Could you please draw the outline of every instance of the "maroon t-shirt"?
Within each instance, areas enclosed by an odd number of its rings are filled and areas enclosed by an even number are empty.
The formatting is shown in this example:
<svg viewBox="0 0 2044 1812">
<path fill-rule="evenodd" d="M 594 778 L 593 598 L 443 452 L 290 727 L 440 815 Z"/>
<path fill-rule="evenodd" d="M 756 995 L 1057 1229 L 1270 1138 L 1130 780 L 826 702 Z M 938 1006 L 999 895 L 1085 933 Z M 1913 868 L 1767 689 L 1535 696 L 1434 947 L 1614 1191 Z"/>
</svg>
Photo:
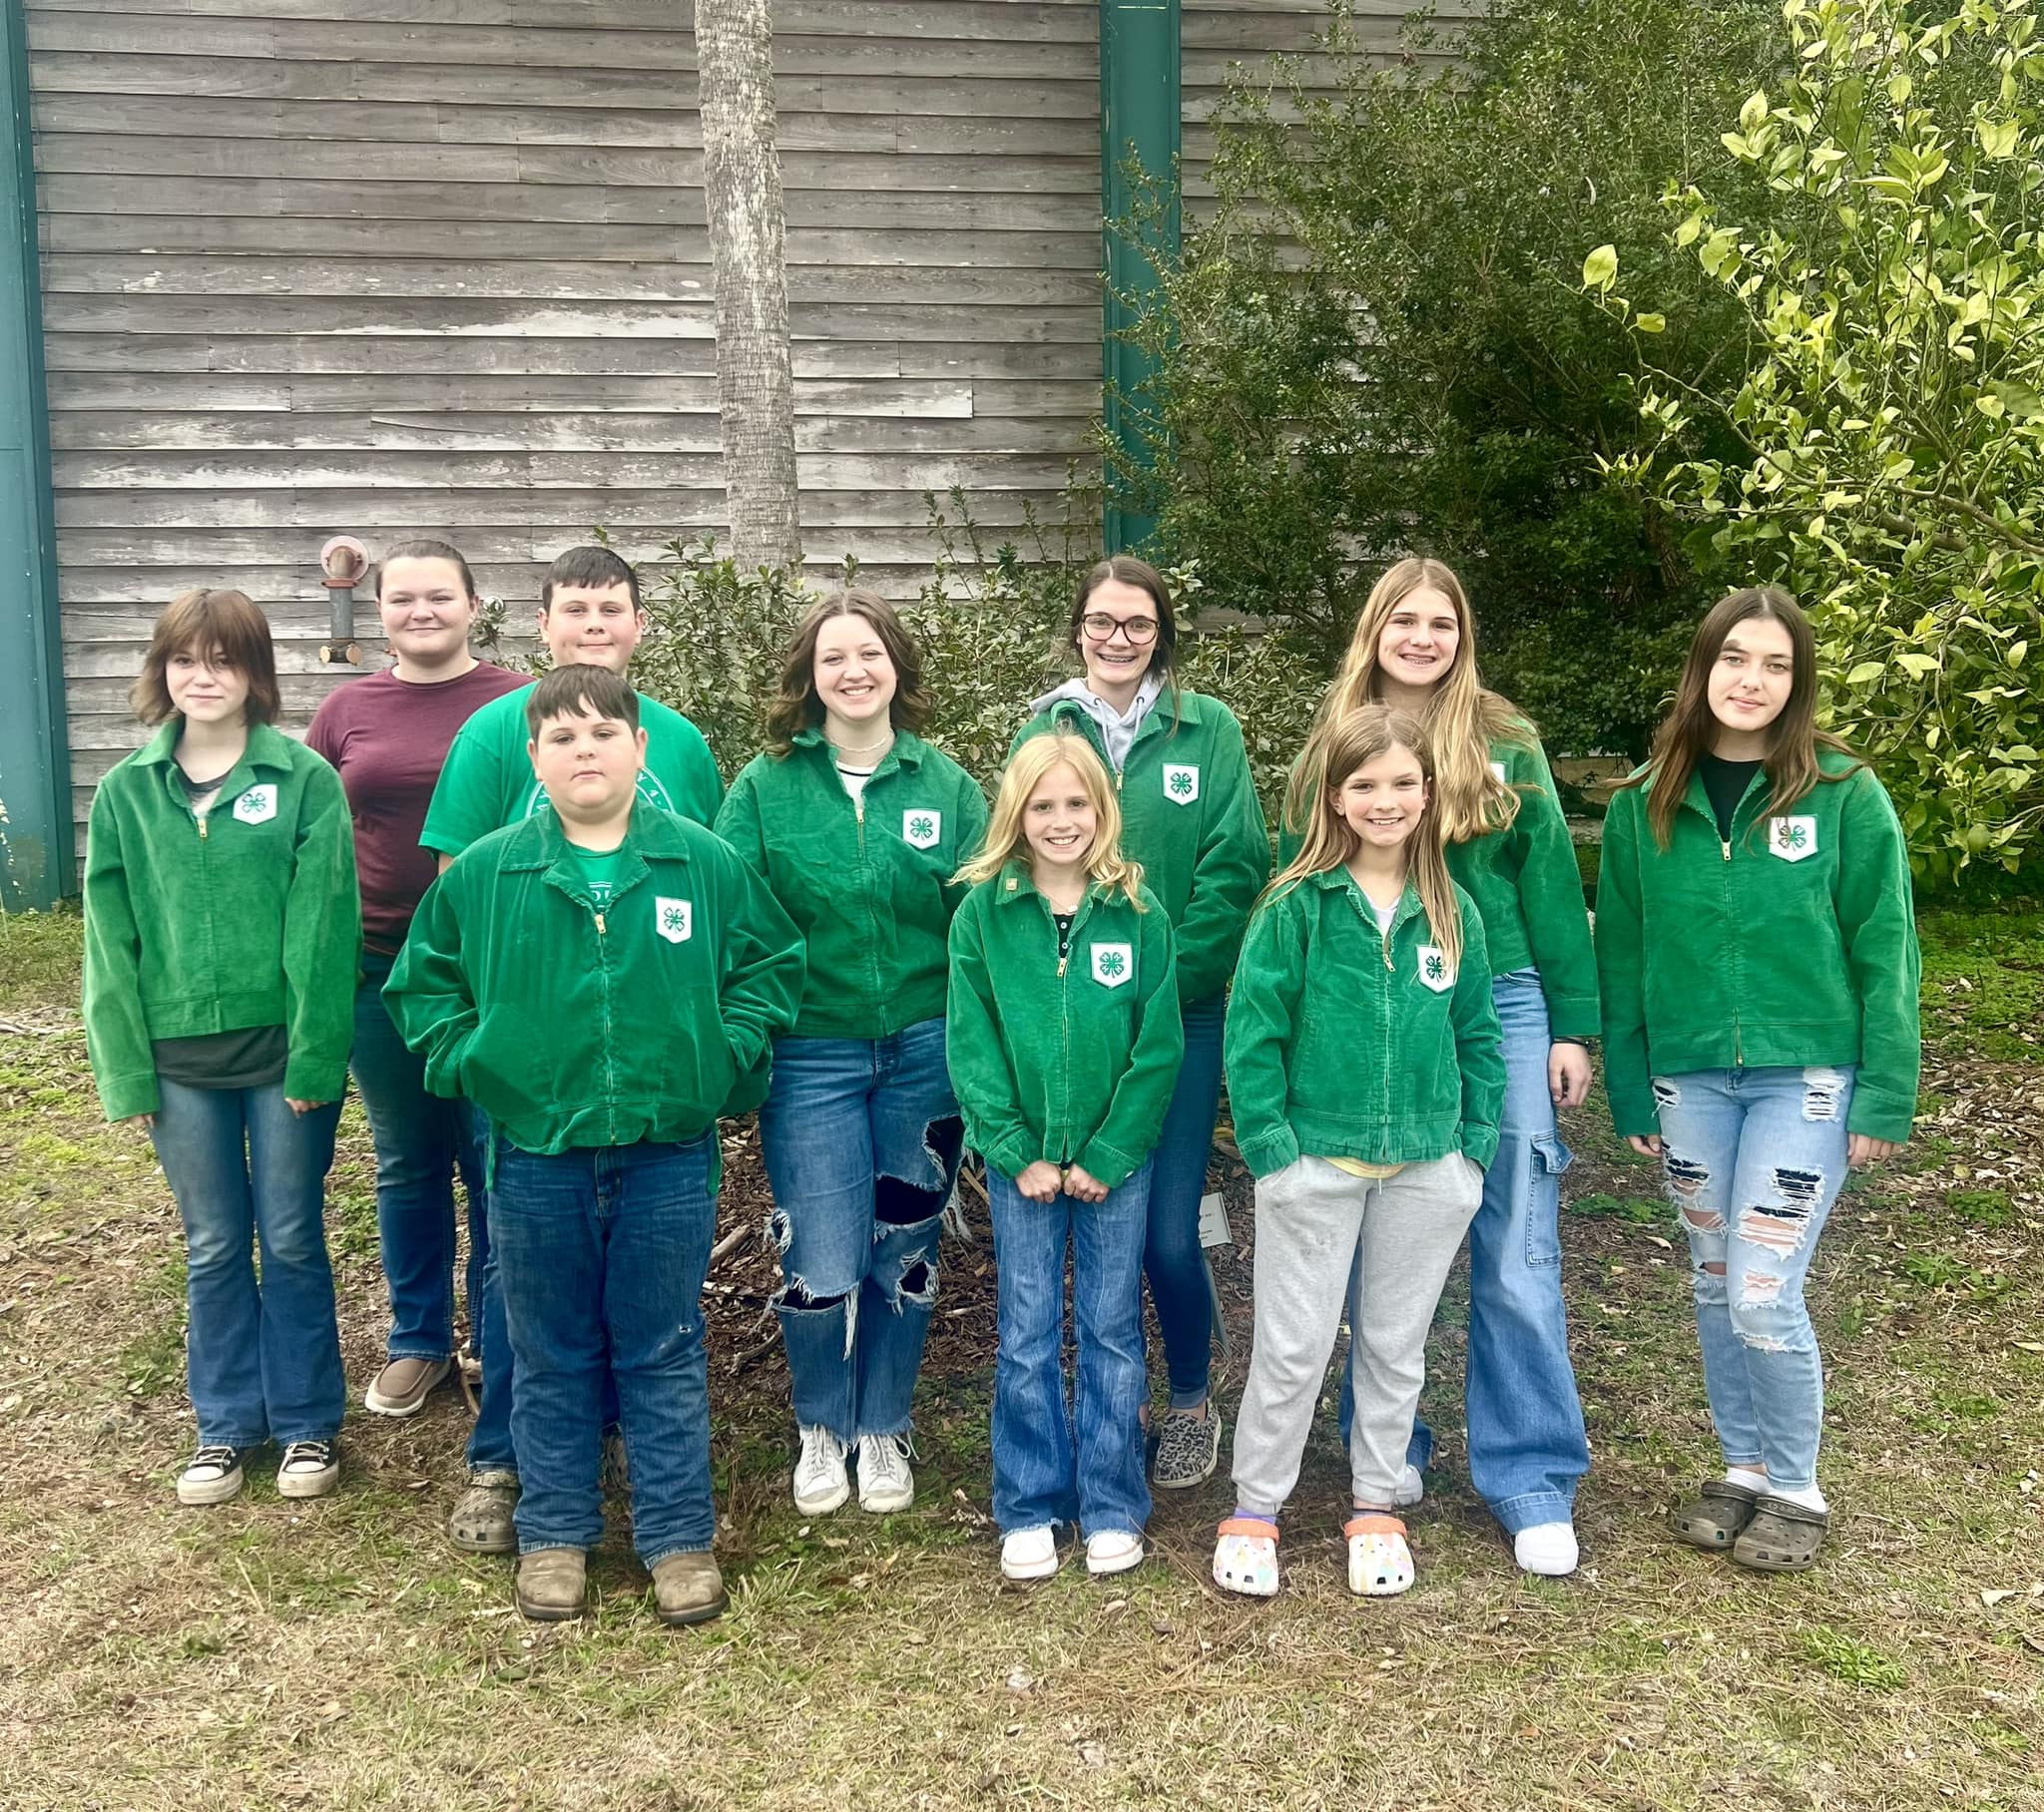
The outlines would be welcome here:
<svg viewBox="0 0 2044 1812">
<path fill-rule="evenodd" d="M 366 946 L 393 956 L 401 947 L 417 905 L 437 873 L 437 857 L 418 843 L 426 812 L 452 740 L 469 715 L 492 699 L 530 684 L 530 678 L 483 662 L 458 679 L 429 683 L 406 682 L 391 669 L 345 683 L 328 694 L 315 712 L 305 741 L 339 771 L 351 810 Z"/>
</svg>

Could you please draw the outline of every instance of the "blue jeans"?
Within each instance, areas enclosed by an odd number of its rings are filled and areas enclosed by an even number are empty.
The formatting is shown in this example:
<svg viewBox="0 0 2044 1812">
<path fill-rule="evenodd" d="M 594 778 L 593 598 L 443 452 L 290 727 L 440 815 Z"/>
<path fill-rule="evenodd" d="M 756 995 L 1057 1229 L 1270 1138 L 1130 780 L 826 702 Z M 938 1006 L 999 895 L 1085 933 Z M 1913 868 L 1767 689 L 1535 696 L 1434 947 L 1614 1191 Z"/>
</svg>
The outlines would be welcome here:
<svg viewBox="0 0 2044 1812">
<path fill-rule="evenodd" d="M 1083 1203 L 1063 1194 L 1046 1204 L 1022 1198 L 1009 1177 L 987 1166 L 998 1273 L 998 1348 L 992 1423 L 994 1517 L 1003 1532 L 1077 1521 L 1088 1536 L 1105 1532 L 1142 1533 L 1152 1506 L 1144 1471 L 1140 1408 L 1147 1394 L 1141 1331 L 1141 1260 L 1153 1171 L 1149 1161 L 1099 1204 Z M 1062 1358 L 1067 1243 L 1071 1246 L 1078 1373 L 1068 1406 Z"/>
<path fill-rule="evenodd" d="M 363 952 L 363 979 L 356 993 L 350 1069 L 368 1117 L 376 1157 L 376 1199 L 380 1250 L 391 1310 L 387 1357 L 444 1360 L 453 1352 L 453 1269 L 457 1250 L 454 1181 L 458 1167 L 468 1197 L 471 1237 L 466 1293 L 472 1320 L 477 1316 L 480 1292 L 483 1204 L 480 1160 L 466 1104 L 432 1096 L 424 1086 L 424 1060 L 408 1049 L 394 1027 L 380 993 L 395 959 L 380 952 Z"/>
<path fill-rule="evenodd" d="M 521 1553 L 552 1547 L 592 1548 L 603 1536 L 600 1470 L 605 1375 L 614 1373 L 632 1470 L 634 1547 L 648 1568 L 674 1553 L 709 1551 L 714 1535 L 707 1359 L 701 1301 L 715 1221 L 715 1129 L 692 1142 L 574 1149 L 554 1155 L 529 1154 L 500 1139 L 490 1205 L 493 1244 L 514 1365 L 513 1433 L 523 1487 L 515 1517 Z"/>
<path fill-rule="evenodd" d="M 187 1236 L 188 1374 L 201 1443 L 251 1447 L 265 1441 L 330 1440 L 343 1420 L 344 1390 L 332 1279 L 323 1227 L 323 1184 L 332 1159 L 341 1103 L 328 1103 L 301 1117 L 286 1107 L 281 1084 L 243 1090 L 200 1090 L 162 1078 L 151 1139 L 178 1204 Z M 259 1282 L 252 1250 L 260 1248 Z"/>
<path fill-rule="evenodd" d="M 1691 1246 L 1695 1306 L 1711 1412 L 1727 1466 L 1765 1469 L 1775 1489 L 1803 1491 L 1813 1484 L 1822 1418 L 1823 1369 L 1802 1293 L 1808 1264 L 1847 1167 L 1847 1120 L 1855 1072 L 1847 1068 L 1767 1068 L 1701 1072 L 1654 1079 L 1668 1189 Z"/>
<path fill-rule="evenodd" d="M 1154 1156 L 1144 1262 L 1163 1340 L 1173 1408 L 1193 1409 L 1206 1402 L 1211 1364 L 1211 1302 L 1208 1267 L 1199 1232 L 1200 1201 L 1205 1192 L 1221 1089 L 1225 996 L 1184 1006 L 1185 1053 Z"/>
<path fill-rule="evenodd" d="M 775 1204 L 768 1229 L 780 1253 L 784 1286 L 774 1299 L 791 1375 L 793 1408 L 799 1425 L 824 1426 L 847 1444 L 861 1435 L 905 1434 L 910 1430 L 912 1397 L 935 1300 L 942 1210 L 956 1175 L 962 1147 L 962 1126 L 947 1074 L 943 1020 L 931 1020 L 879 1040 L 783 1038 L 775 1042 L 769 1092 L 761 1112 L 762 1148 Z"/>
<path fill-rule="evenodd" d="M 1573 1158 L 1559 1136 L 1547 1079 L 1551 1034 L 1538 972 L 1527 968 L 1494 977 L 1493 995 L 1501 1026 L 1507 1080 L 1497 1151 L 1485 1175 L 1482 1203 L 1469 1229 L 1470 1305 L 1464 1390 L 1470 1481 L 1506 1533 L 1572 1519 L 1576 1483 L 1589 1467 L 1589 1452 L 1582 1408 L 1570 1358 L 1562 1288 L 1558 1224 L 1560 1176 Z M 1416 1422 L 1406 1458 L 1422 1470 L 1431 1459 L 1432 1433 L 1422 1421 Z M 1349 1401 L 1345 1375 L 1340 1416 L 1344 1442 L 1348 1433 Z"/>
</svg>

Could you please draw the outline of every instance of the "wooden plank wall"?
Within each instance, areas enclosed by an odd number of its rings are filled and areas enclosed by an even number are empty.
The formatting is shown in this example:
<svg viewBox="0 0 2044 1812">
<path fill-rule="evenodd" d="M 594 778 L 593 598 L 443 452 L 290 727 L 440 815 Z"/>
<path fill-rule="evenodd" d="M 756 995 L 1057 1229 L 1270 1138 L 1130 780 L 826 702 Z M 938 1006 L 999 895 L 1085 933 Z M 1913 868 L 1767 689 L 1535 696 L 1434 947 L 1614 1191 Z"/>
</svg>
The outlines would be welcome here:
<svg viewBox="0 0 2044 1812">
<path fill-rule="evenodd" d="M 75 810 L 109 764 L 141 738 L 124 700 L 152 615 L 173 592 L 196 583 L 240 585 L 277 625 L 288 726 L 297 728 L 336 677 L 315 663 L 326 603 L 312 562 L 327 535 L 449 534 L 472 555 L 482 586 L 526 619 L 546 558 L 602 522 L 632 557 L 651 560 L 669 538 L 722 528 L 710 284 L 690 0 L 27 0 Z M 1051 506 L 1100 402 L 1098 10 L 1094 0 L 776 0 L 776 63 L 806 552 L 821 567 L 853 552 L 882 590 L 911 592 L 929 557 L 922 492 L 963 483 L 989 526 L 1017 525 L 1027 504 Z M 1189 188 L 1197 211 L 1213 103 L 1230 64 L 1306 46 L 1325 0 L 1187 0 L 1184 83 Z M 1389 47 L 1401 6 L 1389 4 L 1368 29 Z"/>
</svg>

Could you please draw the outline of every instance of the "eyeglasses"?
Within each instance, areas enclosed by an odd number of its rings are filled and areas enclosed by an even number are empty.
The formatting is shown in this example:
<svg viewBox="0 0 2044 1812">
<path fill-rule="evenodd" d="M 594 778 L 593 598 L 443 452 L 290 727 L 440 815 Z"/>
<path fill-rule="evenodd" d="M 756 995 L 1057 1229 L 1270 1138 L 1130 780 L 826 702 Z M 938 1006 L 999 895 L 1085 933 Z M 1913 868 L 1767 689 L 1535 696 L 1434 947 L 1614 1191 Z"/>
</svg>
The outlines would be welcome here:
<svg viewBox="0 0 2044 1812">
<path fill-rule="evenodd" d="M 1117 631 L 1121 631 L 1131 646 L 1144 646 L 1154 641 L 1160 627 L 1155 618 L 1122 619 L 1103 613 L 1090 613 L 1081 618 L 1081 626 L 1088 640 L 1097 643 L 1105 643 L 1111 640 Z"/>
</svg>

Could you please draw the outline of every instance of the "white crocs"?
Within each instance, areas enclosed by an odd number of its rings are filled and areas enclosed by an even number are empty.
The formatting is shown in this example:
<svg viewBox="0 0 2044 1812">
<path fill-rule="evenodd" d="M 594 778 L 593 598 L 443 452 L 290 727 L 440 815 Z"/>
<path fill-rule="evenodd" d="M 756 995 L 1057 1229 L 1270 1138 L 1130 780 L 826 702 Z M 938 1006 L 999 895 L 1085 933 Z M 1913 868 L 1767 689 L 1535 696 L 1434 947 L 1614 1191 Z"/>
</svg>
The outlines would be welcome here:
<svg viewBox="0 0 2044 1812">
<path fill-rule="evenodd" d="M 1398 1595 L 1411 1587 L 1415 1577 L 1405 1524 L 1397 1518 L 1379 1513 L 1357 1514 L 1343 1526 L 1347 1545 L 1347 1587 L 1356 1595 L 1381 1596 Z"/>
<path fill-rule="evenodd" d="M 1248 1595 L 1275 1596 L 1279 1585 L 1275 1525 L 1253 1518 L 1230 1518 L 1221 1524 L 1213 1565 L 1213 1579 L 1224 1589 Z"/>
</svg>

